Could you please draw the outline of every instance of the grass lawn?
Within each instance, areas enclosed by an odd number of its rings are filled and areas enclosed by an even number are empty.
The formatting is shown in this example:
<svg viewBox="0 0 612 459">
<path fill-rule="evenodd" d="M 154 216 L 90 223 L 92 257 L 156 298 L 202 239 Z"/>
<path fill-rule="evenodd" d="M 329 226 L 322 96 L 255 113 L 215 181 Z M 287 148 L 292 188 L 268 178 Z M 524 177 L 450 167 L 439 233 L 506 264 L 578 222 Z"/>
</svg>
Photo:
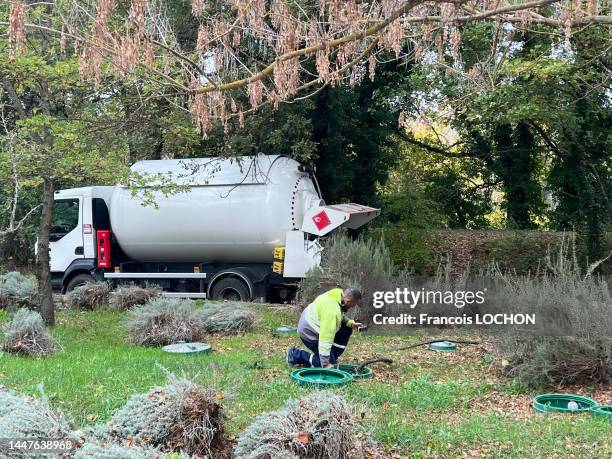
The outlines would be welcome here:
<svg viewBox="0 0 612 459">
<path fill-rule="evenodd" d="M 540 415 L 532 412 L 528 404 L 533 394 L 511 381 L 496 378 L 487 371 L 491 361 L 490 350 L 486 343 L 480 346 L 463 346 L 455 353 L 435 353 L 422 348 L 385 354 L 396 360 L 392 367 L 376 366 L 376 376 L 336 390 L 352 401 L 361 424 L 389 453 L 389 457 L 612 457 L 612 422 L 584 415 Z M 203 385 L 217 388 L 223 392 L 229 432 L 237 435 L 257 414 L 278 408 L 288 399 L 301 396 L 309 390 L 291 382 L 284 360 L 284 348 L 299 344 L 296 336 L 272 337 L 270 329 L 282 324 L 294 324 L 297 314 L 290 309 L 254 306 L 261 312 L 261 320 L 255 332 L 235 337 L 212 337 L 206 341 L 213 345 L 214 353 L 198 356 L 179 356 L 167 354 L 157 348 L 136 347 L 125 343 L 123 323 L 126 313 L 108 310 L 90 312 L 60 311 L 53 334 L 63 350 L 47 359 L 32 359 L 0 353 L 0 384 L 23 393 L 36 394 L 41 383 L 53 405 L 72 419 L 76 427 L 103 422 L 133 394 L 146 391 L 165 382 L 164 368 L 178 375 L 185 375 Z M 380 354 L 384 350 L 416 339 L 405 337 L 385 337 L 360 334 L 353 338 L 342 361 L 349 362 Z M 591 395 L 601 402 L 612 399 L 612 387 L 583 388 L 583 394 Z"/>
</svg>

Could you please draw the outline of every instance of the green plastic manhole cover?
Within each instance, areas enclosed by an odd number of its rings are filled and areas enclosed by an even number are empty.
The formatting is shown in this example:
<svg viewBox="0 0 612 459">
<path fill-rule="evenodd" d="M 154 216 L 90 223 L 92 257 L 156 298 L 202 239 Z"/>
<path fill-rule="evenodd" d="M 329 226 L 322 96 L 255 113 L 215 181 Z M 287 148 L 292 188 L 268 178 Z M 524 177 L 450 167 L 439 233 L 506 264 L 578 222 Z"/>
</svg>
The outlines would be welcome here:
<svg viewBox="0 0 612 459">
<path fill-rule="evenodd" d="M 440 341 L 429 344 L 429 348 L 430 350 L 439 351 L 444 351 L 448 352 L 451 351 L 456 351 L 457 347 L 458 346 L 454 343 L 447 341 Z"/>
<path fill-rule="evenodd" d="M 373 377 L 373 370 L 366 366 L 360 369 L 359 373 L 354 373 L 358 365 L 350 364 L 338 364 L 338 369 L 346 372 L 350 374 L 355 379 L 367 379 Z"/>
<path fill-rule="evenodd" d="M 288 333 L 286 334 L 293 333 L 297 333 L 297 328 L 285 325 L 282 325 L 278 327 L 274 330 L 278 333 Z"/>
<path fill-rule="evenodd" d="M 331 387 L 340 386 L 348 383 L 353 380 L 353 375 L 341 370 L 328 368 L 303 368 L 292 371 L 291 376 L 292 379 L 302 385 L 320 387 Z"/>
<path fill-rule="evenodd" d="M 592 408 L 591 407 L 590 413 L 594 416 L 602 417 L 606 418 L 611 421 L 612 421 L 612 405 L 602 405 L 600 406 L 596 406 Z"/>
<path fill-rule="evenodd" d="M 540 412 L 574 413 L 586 412 L 597 406 L 597 402 L 589 398 L 577 395 L 569 394 L 542 394 L 533 398 L 533 407 L 535 411 Z"/>
<path fill-rule="evenodd" d="M 167 352 L 171 353 L 182 354 L 192 354 L 209 353 L 212 349 L 210 345 L 205 343 L 195 342 L 187 343 L 183 342 L 181 343 L 177 343 L 165 346 L 162 349 Z"/>
</svg>

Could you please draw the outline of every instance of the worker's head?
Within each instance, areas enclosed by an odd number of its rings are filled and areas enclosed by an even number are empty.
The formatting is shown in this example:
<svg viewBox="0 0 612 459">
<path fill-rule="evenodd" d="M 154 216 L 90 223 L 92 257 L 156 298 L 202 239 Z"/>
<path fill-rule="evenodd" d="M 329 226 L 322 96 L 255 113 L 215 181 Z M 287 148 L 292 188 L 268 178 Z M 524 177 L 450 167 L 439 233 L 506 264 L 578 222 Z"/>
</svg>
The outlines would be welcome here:
<svg viewBox="0 0 612 459">
<path fill-rule="evenodd" d="M 346 309 L 350 309 L 352 307 L 357 306 L 360 302 L 362 297 L 361 293 L 358 289 L 354 288 L 348 288 L 344 290 L 342 298 L 342 304 Z"/>
</svg>

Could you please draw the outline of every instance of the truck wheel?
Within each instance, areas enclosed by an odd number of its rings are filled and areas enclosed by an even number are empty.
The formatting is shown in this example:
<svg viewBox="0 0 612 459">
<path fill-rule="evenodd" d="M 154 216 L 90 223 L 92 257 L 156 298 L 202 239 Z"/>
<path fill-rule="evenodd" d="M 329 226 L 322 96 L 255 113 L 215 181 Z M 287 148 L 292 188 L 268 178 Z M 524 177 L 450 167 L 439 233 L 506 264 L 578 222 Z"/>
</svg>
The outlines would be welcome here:
<svg viewBox="0 0 612 459">
<path fill-rule="evenodd" d="M 67 293 L 73 290 L 77 287 L 82 285 L 88 282 L 93 282 L 93 278 L 91 275 L 87 274 L 79 274 L 75 276 L 68 282 L 68 283 L 66 287 L 66 293 Z"/>
<path fill-rule="evenodd" d="M 240 301 L 249 301 L 250 299 L 249 289 L 245 282 L 240 279 L 229 277 L 221 280 L 214 284 L 211 290 L 211 296 L 213 300 Z"/>
</svg>

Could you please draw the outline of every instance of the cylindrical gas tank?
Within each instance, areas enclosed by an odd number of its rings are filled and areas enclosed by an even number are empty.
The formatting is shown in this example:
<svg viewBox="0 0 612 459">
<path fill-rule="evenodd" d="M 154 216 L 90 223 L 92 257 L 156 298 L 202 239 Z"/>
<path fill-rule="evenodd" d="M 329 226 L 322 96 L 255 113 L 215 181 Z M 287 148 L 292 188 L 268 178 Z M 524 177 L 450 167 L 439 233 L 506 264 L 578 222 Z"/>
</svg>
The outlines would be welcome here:
<svg viewBox="0 0 612 459">
<path fill-rule="evenodd" d="M 131 170 L 142 177 L 137 181 L 149 184 L 138 188 L 135 196 L 129 187 L 117 186 L 113 193 L 110 209 L 112 231 L 123 251 L 136 261 L 251 262 L 272 262 L 273 247 L 284 246 L 287 231 L 301 228 L 304 213 L 312 206 L 324 205 L 310 176 L 300 170 L 300 164 L 294 160 L 283 156 L 260 155 L 237 159 L 205 158 L 181 160 L 161 160 L 136 162 Z M 166 195 L 158 188 L 166 182 L 183 187 Z M 152 200 L 154 204 L 144 204 Z"/>
</svg>

